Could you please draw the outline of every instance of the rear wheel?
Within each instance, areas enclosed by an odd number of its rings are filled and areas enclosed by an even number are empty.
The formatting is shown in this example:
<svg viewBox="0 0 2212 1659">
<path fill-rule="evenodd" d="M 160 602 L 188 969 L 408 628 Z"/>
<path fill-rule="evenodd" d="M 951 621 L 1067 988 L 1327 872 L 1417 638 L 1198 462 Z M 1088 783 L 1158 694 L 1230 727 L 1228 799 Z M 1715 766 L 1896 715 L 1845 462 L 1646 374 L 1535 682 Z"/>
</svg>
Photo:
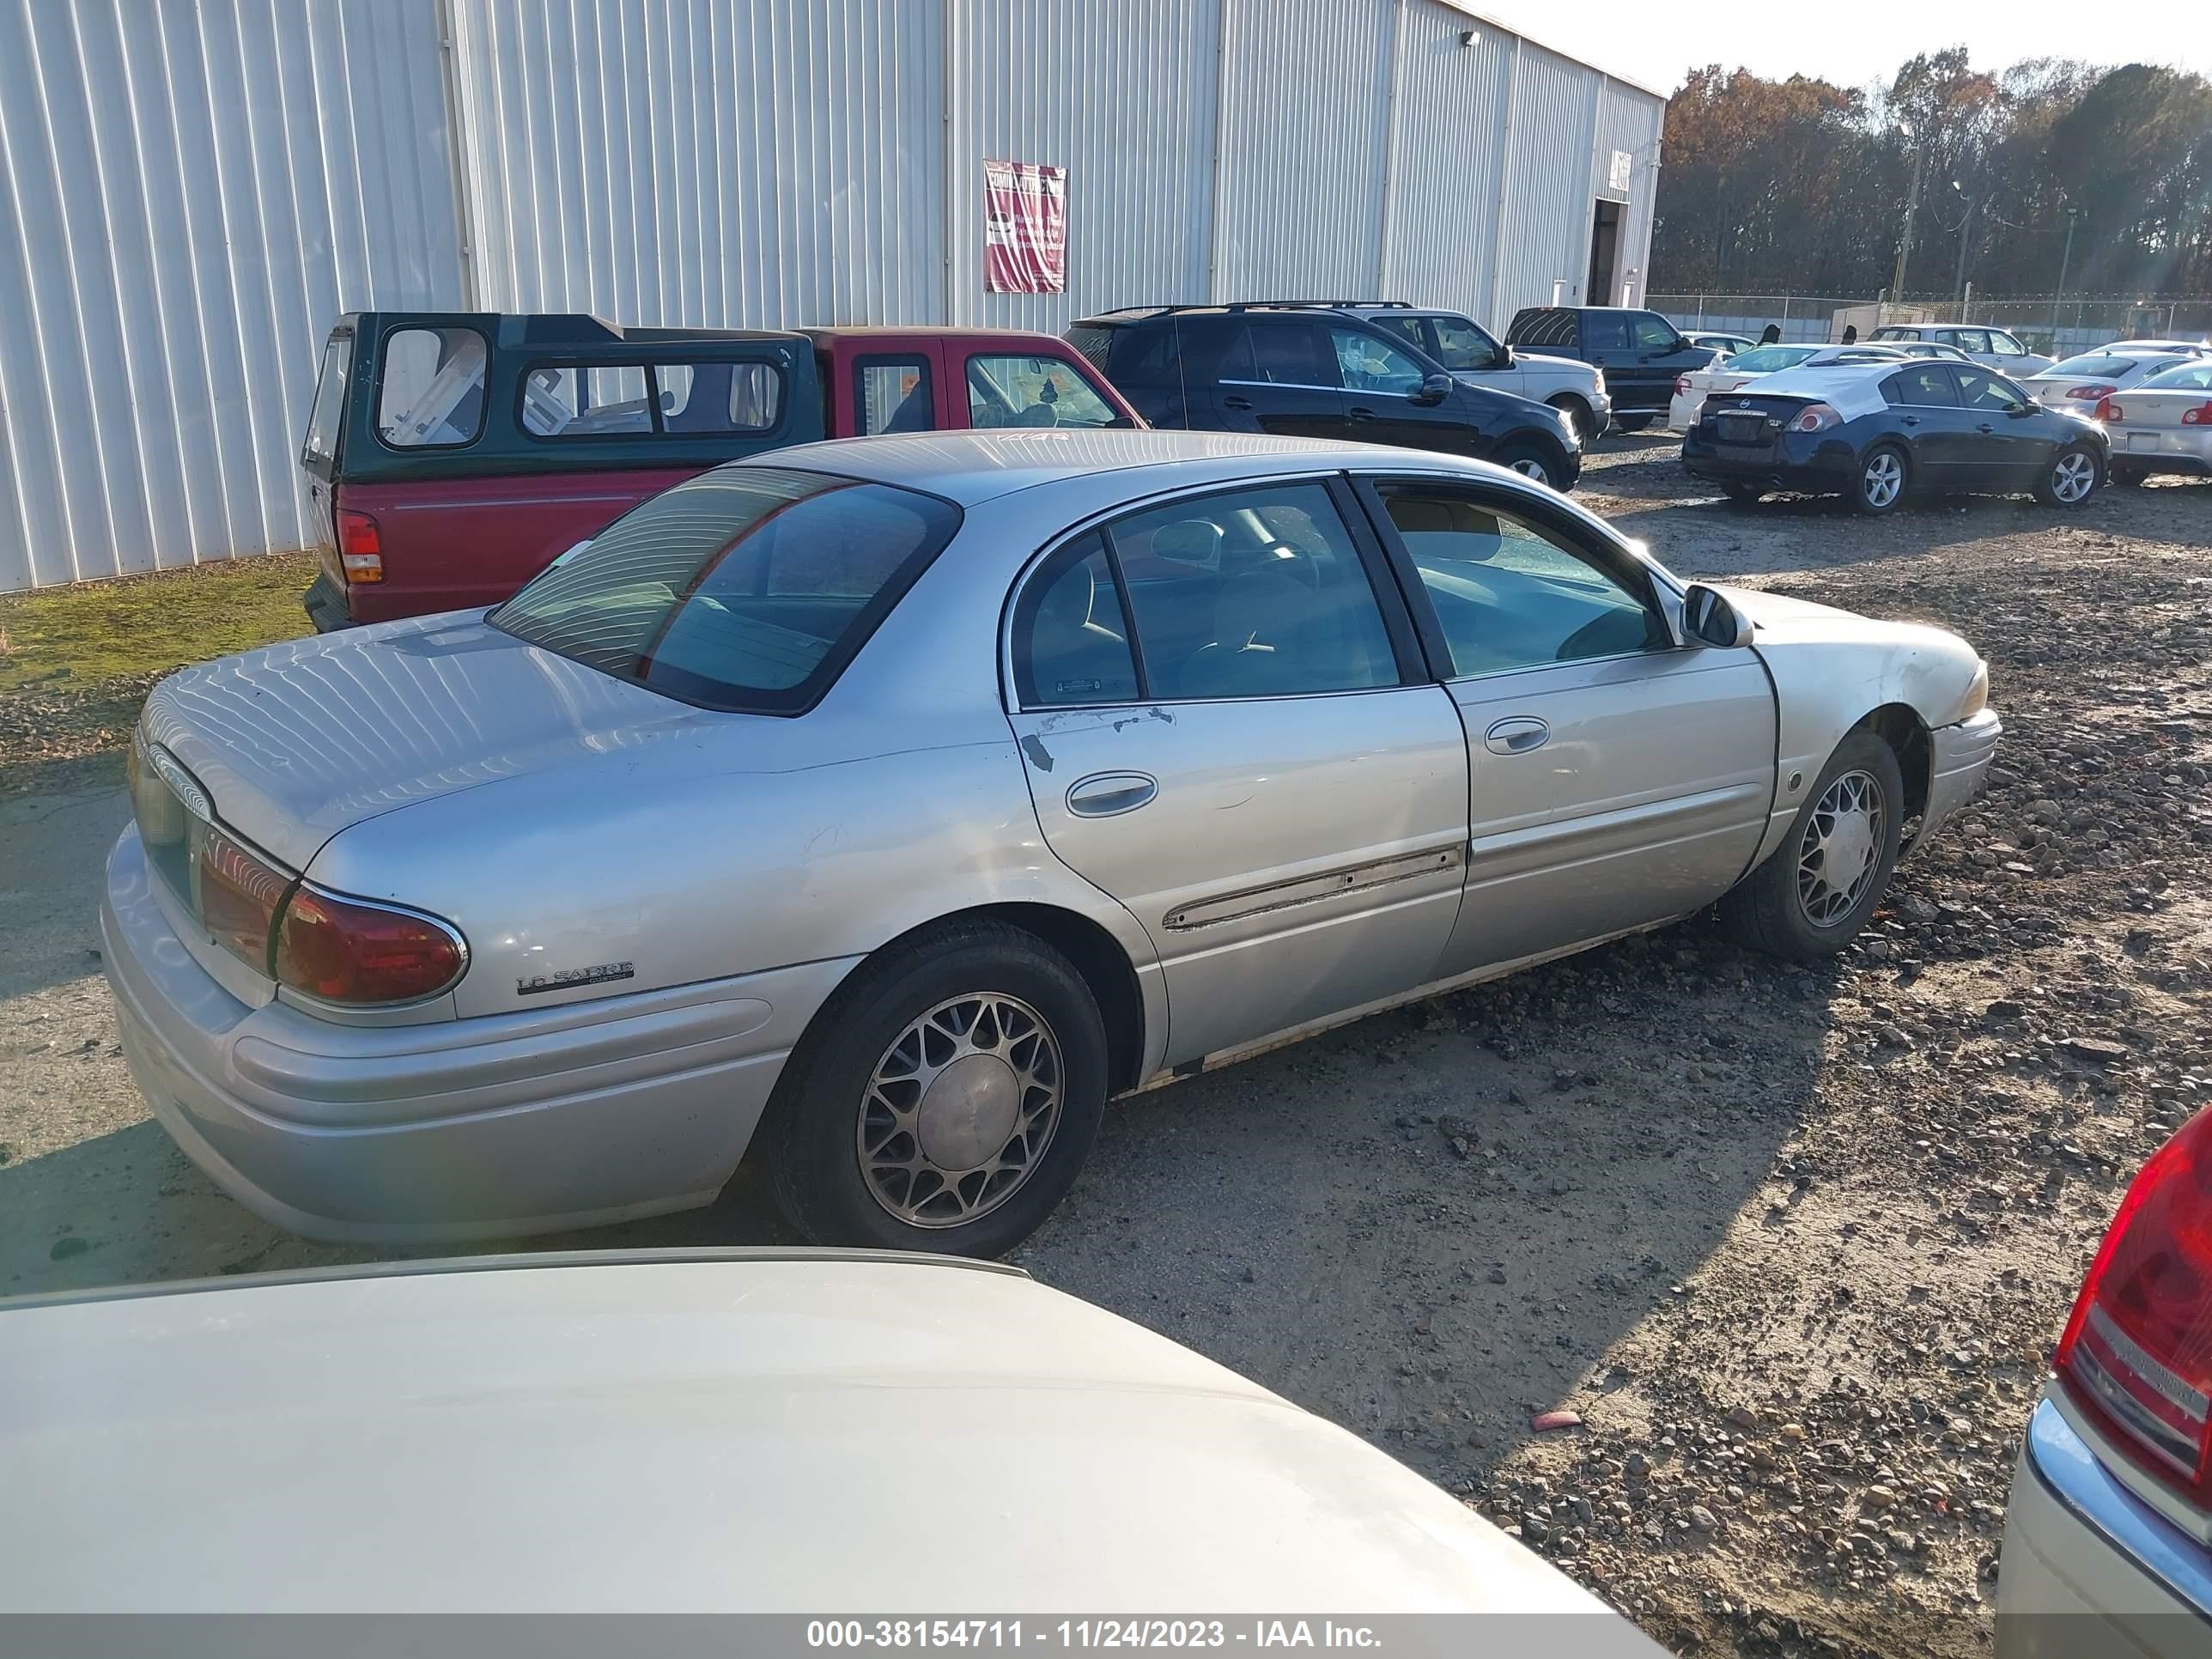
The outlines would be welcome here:
<svg viewBox="0 0 2212 1659">
<path fill-rule="evenodd" d="M 1502 446 L 1492 457 L 1494 463 L 1551 488 L 1559 489 L 1558 478 L 1563 476 L 1554 459 L 1538 444 L 1525 441 L 1515 441 Z"/>
<path fill-rule="evenodd" d="M 1587 444 L 1596 435 L 1594 430 L 1595 416 L 1590 406 L 1582 399 L 1571 394 L 1562 393 L 1547 399 L 1548 404 L 1563 416 L 1581 442 Z"/>
<path fill-rule="evenodd" d="M 2116 485 L 2130 488 L 2141 488 L 2146 483 L 2150 475 L 2149 470 L 2140 463 L 2116 460 L 2112 463 L 2109 472 L 2110 482 Z"/>
<path fill-rule="evenodd" d="M 2097 459 L 2088 449 L 2077 446 L 2061 449 L 2037 481 L 2034 490 L 2035 499 L 2044 506 L 2056 507 L 2077 507 L 2087 502 L 2097 489 L 2100 481 Z"/>
<path fill-rule="evenodd" d="M 1904 798 L 1902 775 L 1894 752 L 1881 735 L 1862 727 L 1846 735 L 1818 778 L 1781 847 L 1720 902 L 1722 921 L 1743 944 L 1773 955 L 1809 960 L 1835 954 L 1856 936 L 1884 893 L 1899 855 Z"/>
<path fill-rule="evenodd" d="M 1763 497 L 1765 491 L 1758 486 L 1737 481 L 1723 481 L 1721 486 L 1726 498 L 1730 504 L 1740 507 L 1755 506 Z"/>
<path fill-rule="evenodd" d="M 1870 451 L 1861 461 L 1849 495 L 1854 507 L 1862 514 L 1878 515 L 1893 511 L 1901 501 L 1910 475 L 1904 453 L 1893 446 L 1881 445 Z"/>
<path fill-rule="evenodd" d="M 779 1079 L 765 1124 L 769 1172 L 779 1206 L 812 1242 L 995 1256 L 1014 1248 L 1042 1221 L 1070 1188 L 1097 1132 L 1108 1084 L 1104 1024 L 1085 982 L 1065 957 L 1030 934 L 999 923 L 957 923 L 941 927 L 862 965 L 818 1012 Z"/>
</svg>

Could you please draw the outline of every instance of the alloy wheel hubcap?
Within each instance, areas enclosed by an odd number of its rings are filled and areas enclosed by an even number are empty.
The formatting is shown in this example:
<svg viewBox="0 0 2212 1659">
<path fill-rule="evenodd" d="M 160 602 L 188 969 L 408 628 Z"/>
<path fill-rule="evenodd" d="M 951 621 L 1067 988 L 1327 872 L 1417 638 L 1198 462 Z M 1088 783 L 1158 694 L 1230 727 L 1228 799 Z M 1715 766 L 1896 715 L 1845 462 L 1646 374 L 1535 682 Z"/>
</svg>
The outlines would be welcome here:
<svg viewBox="0 0 2212 1659">
<path fill-rule="evenodd" d="M 1797 890 L 1802 912 L 1815 926 L 1832 927 L 1857 905 L 1873 880 L 1884 835 L 1885 810 L 1879 784 L 1870 774 L 1855 770 L 1838 776 L 1820 796 L 1801 842 L 1797 865 Z"/>
<path fill-rule="evenodd" d="M 1884 453 L 1875 457 L 1868 465 L 1864 477 L 1866 495 L 1869 504 L 1879 507 L 1887 505 L 1895 499 L 1902 483 L 1902 467 L 1893 454 Z"/>
<path fill-rule="evenodd" d="M 2094 465 L 2088 456 L 2075 452 L 2062 458 L 2056 466 L 2053 483 L 2054 492 L 2061 501 L 2070 504 L 2081 501 L 2087 496 L 2094 484 Z"/>
<path fill-rule="evenodd" d="M 1004 1203 L 1034 1172 L 1056 1128 L 1063 1097 L 1063 1066 L 1056 1038 L 1041 1015 L 1024 1001 L 1003 993 L 979 993 L 945 1000 L 907 1024 L 875 1065 L 859 1115 L 855 1146 L 865 1182 L 876 1201 L 894 1218 L 919 1228 L 945 1228 L 975 1220 Z"/>
<path fill-rule="evenodd" d="M 1526 458 L 1512 461 L 1510 470 L 1540 483 L 1548 483 L 1548 474 L 1542 463 L 1536 459 Z"/>
</svg>

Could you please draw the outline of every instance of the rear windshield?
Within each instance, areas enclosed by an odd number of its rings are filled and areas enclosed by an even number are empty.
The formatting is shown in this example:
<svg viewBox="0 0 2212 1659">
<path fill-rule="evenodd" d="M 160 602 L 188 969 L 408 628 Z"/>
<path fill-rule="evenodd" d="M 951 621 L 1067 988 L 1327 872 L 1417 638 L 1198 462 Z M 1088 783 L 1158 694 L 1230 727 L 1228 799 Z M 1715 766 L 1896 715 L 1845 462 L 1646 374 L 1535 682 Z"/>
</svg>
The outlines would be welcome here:
<svg viewBox="0 0 2212 1659">
<path fill-rule="evenodd" d="M 1760 374 L 1772 373 L 1797 365 L 1814 355 L 1818 347 L 1758 347 L 1735 356 L 1726 365 L 1728 373 Z"/>
<path fill-rule="evenodd" d="M 2166 388 L 2212 391 L 2212 362 L 2199 361 L 2179 365 L 2149 376 L 2139 384 L 2145 388 Z"/>
<path fill-rule="evenodd" d="M 939 499 L 896 487 L 788 469 L 739 465 L 704 474 L 654 497 L 535 578 L 489 619 L 510 635 L 616 677 L 702 706 L 769 714 L 799 714 L 817 701 L 909 586 L 958 529 L 959 511 Z"/>
<path fill-rule="evenodd" d="M 2141 356 L 2116 356 L 2099 354 L 2088 354 L 2063 360 L 2044 372 L 2046 376 L 2108 376 L 2124 373 L 2144 362 Z"/>
<path fill-rule="evenodd" d="M 329 463 L 335 460 L 349 371 L 352 340 L 350 335 L 337 335 L 329 338 L 322 362 L 302 448 L 302 459 Z"/>
</svg>

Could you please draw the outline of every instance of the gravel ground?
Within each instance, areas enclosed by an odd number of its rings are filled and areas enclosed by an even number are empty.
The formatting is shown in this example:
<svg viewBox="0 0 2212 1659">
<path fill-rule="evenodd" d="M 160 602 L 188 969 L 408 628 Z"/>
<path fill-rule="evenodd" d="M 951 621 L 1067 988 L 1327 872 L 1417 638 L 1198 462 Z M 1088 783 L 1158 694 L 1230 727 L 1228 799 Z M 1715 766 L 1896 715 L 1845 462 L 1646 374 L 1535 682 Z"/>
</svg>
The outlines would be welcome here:
<svg viewBox="0 0 2212 1659">
<path fill-rule="evenodd" d="M 1873 524 L 1812 501 L 1732 510 L 1690 487 L 1664 441 L 1618 440 L 1595 459 L 1581 494 L 1680 570 L 1960 628 L 1988 657 L 2008 733 L 1990 794 L 1904 869 L 1875 927 L 1844 961 L 1780 969 L 1696 921 L 1362 1024 L 1115 1108 L 1077 1193 L 1018 1258 L 1042 1278 L 1181 1340 L 1364 1435 L 1506 1525 L 1681 1652 L 1985 1655 L 2002 1508 L 2020 1433 L 2075 1285 L 2132 1169 L 2212 1086 L 2212 820 L 2203 790 L 2212 750 L 2212 485 L 2107 492 L 2074 516 L 1994 500 L 1922 506 Z M 106 762 L 0 807 L 0 1292 L 348 1260 L 270 1230 L 212 1190 L 148 1120 L 116 1050 L 92 919 L 100 859 L 125 815 Z M 712 1211 L 542 1243 L 629 1245 L 775 1240 L 762 1183 L 749 1170 Z M 1532 1413 L 1576 1412 L 1582 1426 L 1535 1433 Z"/>
</svg>

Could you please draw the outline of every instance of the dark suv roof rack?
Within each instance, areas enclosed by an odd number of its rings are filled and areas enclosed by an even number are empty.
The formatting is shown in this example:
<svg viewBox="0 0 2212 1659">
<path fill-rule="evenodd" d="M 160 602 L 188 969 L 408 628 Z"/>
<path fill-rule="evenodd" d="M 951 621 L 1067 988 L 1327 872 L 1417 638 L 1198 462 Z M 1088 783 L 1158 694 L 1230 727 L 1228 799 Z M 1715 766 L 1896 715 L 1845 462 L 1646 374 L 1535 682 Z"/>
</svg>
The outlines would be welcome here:
<svg viewBox="0 0 2212 1659">
<path fill-rule="evenodd" d="M 1237 313 L 1259 309 L 1413 309 L 1413 302 L 1399 300 L 1349 299 L 1334 300 L 1290 300 L 1278 299 L 1228 302 L 1155 303 L 1114 307 L 1092 314 L 1097 319 L 1136 315 L 1146 316 L 1198 311 L 1216 311 Z"/>
</svg>

